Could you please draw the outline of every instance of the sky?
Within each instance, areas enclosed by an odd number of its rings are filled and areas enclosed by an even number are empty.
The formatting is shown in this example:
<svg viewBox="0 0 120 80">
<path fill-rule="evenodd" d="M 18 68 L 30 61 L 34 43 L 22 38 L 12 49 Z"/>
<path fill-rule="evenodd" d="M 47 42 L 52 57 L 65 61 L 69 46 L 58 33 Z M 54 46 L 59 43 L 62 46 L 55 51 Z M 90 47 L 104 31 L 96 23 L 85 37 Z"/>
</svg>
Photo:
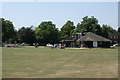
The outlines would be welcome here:
<svg viewBox="0 0 120 80">
<path fill-rule="evenodd" d="M 106 24 L 109 25 L 115 29 L 119 28 L 118 27 L 118 3 L 116 2 L 2 2 L 2 15 L 0 15 L 0 17 L 4 18 L 13 22 L 15 28 L 18 29 L 24 26 L 24 27 L 28 27 L 32 26 L 36 27 L 43 21 L 52 21 L 56 26 L 56 27 L 60 29 L 68 20 L 70 20 L 74 22 L 74 23 L 76 27 L 77 23 L 81 23 L 83 17 L 88 16 L 90 17 L 93 16 L 98 19 L 100 25 Z M 0 5 L 1 7 L 1 3 Z"/>
</svg>

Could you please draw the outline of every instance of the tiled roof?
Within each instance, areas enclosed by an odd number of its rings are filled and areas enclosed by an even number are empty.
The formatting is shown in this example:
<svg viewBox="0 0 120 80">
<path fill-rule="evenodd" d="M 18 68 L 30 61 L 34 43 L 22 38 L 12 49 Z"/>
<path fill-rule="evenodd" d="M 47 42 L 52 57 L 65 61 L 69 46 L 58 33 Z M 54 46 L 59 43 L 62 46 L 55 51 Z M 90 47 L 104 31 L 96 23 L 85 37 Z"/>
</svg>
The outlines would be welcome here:
<svg viewBox="0 0 120 80">
<path fill-rule="evenodd" d="M 64 42 L 69 41 L 76 41 L 77 38 L 75 37 L 69 37 L 61 41 L 66 41 Z"/>
<path fill-rule="evenodd" d="M 112 41 L 108 39 L 98 35 L 91 32 L 87 32 L 86 35 L 78 39 L 77 42 L 82 41 Z"/>
<path fill-rule="evenodd" d="M 119 34 L 120 37 L 120 34 L 115 30 L 110 30 L 108 31 L 109 37 L 112 36 L 116 36 L 116 38 Z"/>
</svg>

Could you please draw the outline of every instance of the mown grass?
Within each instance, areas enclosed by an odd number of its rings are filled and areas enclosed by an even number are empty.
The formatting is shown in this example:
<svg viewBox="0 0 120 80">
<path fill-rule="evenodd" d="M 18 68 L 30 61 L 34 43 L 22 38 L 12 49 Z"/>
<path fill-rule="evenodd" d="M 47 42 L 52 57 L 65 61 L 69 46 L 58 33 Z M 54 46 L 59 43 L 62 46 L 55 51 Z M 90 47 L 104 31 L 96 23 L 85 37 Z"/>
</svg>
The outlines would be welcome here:
<svg viewBox="0 0 120 80">
<path fill-rule="evenodd" d="M 102 48 L 94 49 L 58 49 L 42 48 L 26 47 L 22 47 L 20 48 L 3 48 L 2 59 L 3 57 L 3 66 L 2 64 L 3 70 L 3 78 L 111 78 L 118 77 L 118 50 L 117 48 L 113 49 L 106 49 Z"/>
</svg>

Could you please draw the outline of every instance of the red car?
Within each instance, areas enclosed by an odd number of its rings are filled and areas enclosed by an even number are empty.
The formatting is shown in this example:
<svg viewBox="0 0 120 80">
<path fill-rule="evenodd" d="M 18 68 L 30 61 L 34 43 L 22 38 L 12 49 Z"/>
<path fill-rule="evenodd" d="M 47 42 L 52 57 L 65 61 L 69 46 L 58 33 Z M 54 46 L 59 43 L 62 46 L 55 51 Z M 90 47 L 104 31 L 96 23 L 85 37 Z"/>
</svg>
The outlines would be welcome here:
<svg viewBox="0 0 120 80">
<path fill-rule="evenodd" d="M 65 47 L 64 46 L 60 46 L 60 49 L 65 49 Z"/>
</svg>

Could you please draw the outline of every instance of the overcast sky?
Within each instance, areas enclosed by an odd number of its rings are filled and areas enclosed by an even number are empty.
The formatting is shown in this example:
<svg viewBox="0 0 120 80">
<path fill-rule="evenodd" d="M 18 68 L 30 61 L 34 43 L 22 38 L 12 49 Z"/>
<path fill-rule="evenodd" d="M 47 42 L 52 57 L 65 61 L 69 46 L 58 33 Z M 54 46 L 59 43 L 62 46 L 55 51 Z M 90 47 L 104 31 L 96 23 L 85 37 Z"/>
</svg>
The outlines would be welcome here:
<svg viewBox="0 0 120 80">
<path fill-rule="evenodd" d="M 36 27 L 37 26 L 43 21 L 51 21 L 55 24 L 57 28 L 61 28 L 66 22 L 66 21 L 70 20 L 74 22 L 76 27 L 77 22 L 78 23 L 80 23 L 83 17 L 88 16 L 90 17 L 93 16 L 99 20 L 99 24 L 101 25 L 105 24 L 109 25 L 115 29 L 119 28 L 118 27 L 118 3 L 116 2 L 2 2 L 2 15 L 0 15 L 0 17 L 2 17 L 8 20 L 11 20 L 13 23 L 16 29 L 18 29 L 22 27 L 23 26 L 28 27 L 32 25 Z"/>
</svg>

